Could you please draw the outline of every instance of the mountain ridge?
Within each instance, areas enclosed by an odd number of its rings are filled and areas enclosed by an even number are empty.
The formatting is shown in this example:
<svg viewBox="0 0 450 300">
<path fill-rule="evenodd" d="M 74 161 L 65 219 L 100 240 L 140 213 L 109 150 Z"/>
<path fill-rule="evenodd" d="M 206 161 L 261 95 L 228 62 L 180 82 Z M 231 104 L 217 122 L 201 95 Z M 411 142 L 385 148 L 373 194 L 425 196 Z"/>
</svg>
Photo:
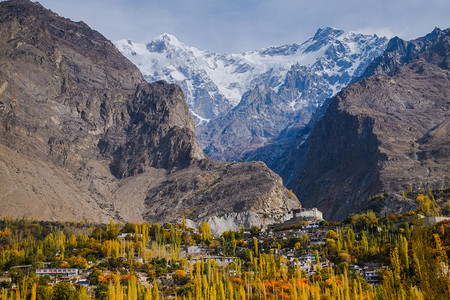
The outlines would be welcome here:
<svg viewBox="0 0 450 300">
<path fill-rule="evenodd" d="M 233 213 L 246 215 L 250 211 L 262 217 L 257 222 L 272 222 L 276 216 L 263 220 L 262 215 L 268 210 L 273 210 L 281 215 L 287 210 L 301 206 L 297 198 L 289 195 L 278 176 L 261 163 L 236 164 L 216 163 L 209 159 L 200 148 L 194 135 L 194 123 L 181 90 L 178 86 L 161 81 L 153 83 L 147 83 L 137 68 L 121 54 L 113 44 L 96 31 L 89 28 L 86 24 L 65 19 L 35 3 L 25 0 L 8 0 L 0 3 L 0 156 L 0 168 L 7 176 L 0 178 L 0 211 L 3 216 L 27 216 L 45 220 L 92 219 L 98 222 L 107 222 L 111 219 L 136 222 L 171 222 L 179 220 L 183 214 L 194 222 L 221 214 Z M 225 189 L 232 191 L 240 190 L 238 199 L 234 193 L 221 194 L 219 202 L 213 195 Z M 230 222 L 230 229 L 239 225 Z"/>
</svg>

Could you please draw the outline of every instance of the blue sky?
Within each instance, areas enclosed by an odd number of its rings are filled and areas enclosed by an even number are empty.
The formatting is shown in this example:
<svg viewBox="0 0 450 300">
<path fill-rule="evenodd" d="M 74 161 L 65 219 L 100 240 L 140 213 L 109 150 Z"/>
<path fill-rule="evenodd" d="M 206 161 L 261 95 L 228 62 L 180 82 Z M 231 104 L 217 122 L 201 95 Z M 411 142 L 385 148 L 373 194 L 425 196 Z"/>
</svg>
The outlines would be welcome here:
<svg viewBox="0 0 450 300">
<path fill-rule="evenodd" d="M 450 26 L 450 0 L 315 0 L 311 1 L 293 0 L 145 0 L 40 0 L 41 5 L 75 21 L 83 21 L 113 41 L 126 38 L 141 43 L 149 42 L 155 37 L 165 32 L 173 34 L 184 43 L 208 50 L 221 53 L 234 53 L 291 43 L 301 43 L 313 35 L 318 28 L 329 26 L 348 31 L 356 31 L 366 33 L 375 33 L 389 37 L 397 35 L 405 39 L 413 39 L 432 31 L 435 27 L 446 28 Z"/>
</svg>

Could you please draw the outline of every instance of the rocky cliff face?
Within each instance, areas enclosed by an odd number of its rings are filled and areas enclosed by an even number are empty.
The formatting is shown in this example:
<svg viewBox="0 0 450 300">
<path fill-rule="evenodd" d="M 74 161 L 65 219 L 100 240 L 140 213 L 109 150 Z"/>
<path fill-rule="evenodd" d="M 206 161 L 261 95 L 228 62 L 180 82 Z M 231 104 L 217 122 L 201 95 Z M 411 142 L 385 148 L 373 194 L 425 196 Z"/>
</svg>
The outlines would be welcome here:
<svg viewBox="0 0 450 300">
<path fill-rule="evenodd" d="M 209 129 L 202 131 L 203 125 L 200 125 L 198 136 L 199 140 L 208 141 L 205 145 L 205 152 L 213 157 L 225 160 L 238 160 L 243 159 L 248 161 L 252 160 L 247 157 L 256 151 L 267 143 L 271 143 L 274 138 L 290 123 L 298 123 L 303 124 L 310 118 L 311 112 L 315 107 L 311 106 L 299 112 L 293 111 L 289 103 L 285 98 L 281 97 L 265 84 L 261 85 L 243 95 L 241 102 L 228 114 L 223 117 L 218 118 L 205 125 Z M 262 155 L 263 159 L 258 159 L 266 161 L 266 157 Z"/>
<path fill-rule="evenodd" d="M 299 207 L 298 199 L 288 197 L 280 179 L 263 165 L 241 164 L 232 167 L 233 172 L 228 172 L 229 166 L 210 161 L 200 148 L 194 134 L 194 124 L 180 87 L 162 82 L 148 84 L 135 66 L 120 54 L 112 43 L 82 22 L 76 23 L 60 17 L 36 3 L 24 0 L 0 2 L 0 150 L 0 167 L 3 175 L 0 180 L 0 210 L 2 215 L 31 216 L 42 219 L 91 219 L 104 222 L 111 218 L 133 221 L 173 221 L 187 211 L 191 203 L 201 203 L 203 208 L 197 213 L 190 213 L 195 221 L 214 214 L 231 212 L 240 213 L 250 210 L 263 211 L 269 206 L 279 207 L 280 201 L 288 208 Z M 223 189 L 242 190 L 242 194 L 225 193 L 220 197 L 214 197 Z M 184 181 L 192 193 L 183 193 L 179 181 Z M 240 184 L 240 180 L 250 177 L 253 185 Z M 213 182 L 207 178 L 209 173 L 218 174 Z M 205 178 L 206 182 L 196 181 L 196 177 Z M 172 201 L 177 201 L 178 206 L 172 207 Z"/>
<path fill-rule="evenodd" d="M 86 159 L 96 158 L 100 149 L 103 156 L 111 161 L 111 169 L 118 178 L 138 173 L 140 161 L 154 167 L 176 167 L 204 157 L 193 135 L 193 125 L 180 88 L 162 83 L 147 85 L 136 67 L 122 57 L 112 44 L 83 23 L 73 23 L 25 1 L 4 2 L 2 9 L 2 51 L 3 121 L 2 140 L 12 149 L 38 154 L 43 158 L 48 158 L 58 165 L 76 169 L 83 165 Z M 162 145 L 174 148 L 153 151 L 162 136 L 168 141 Z M 137 134 L 143 141 L 138 152 L 132 143 Z M 161 152 L 175 152 L 178 158 L 164 157 Z M 27 149 L 23 149 L 24 144 L 28 145 Z M 129 151 L 124 150 L 125 145 Z"/>
<path fill-rule="evenodd" d="M 391 41 L 385 54 L 371 65 L 366 73 L 373 75 L 352 84 L 336 96 L 331 102 L 322 119 L 299 134 L 297 142 L 285 156 L 287 163 L 295 157 L 300 160 L 295 170 L 287 168 L 283 174 L 288 186 L 292 188 L 305 206 L 315 206 L 325 212 L 324 217 L 332 219 L 343 219 L 349 214 L 366 208 L 372 195 L 386 191 L 399 193 L 409 185 L 439 187 L 449 183 L 449 162 L 450 143 L 449 121 L 450 113 L 450 71 L 449 67 L 450 29 L 442 31 L 437 28 L 433 33 L 415 41 L 409 42 L 400 41 L 397 37 Z"/>
</svg>

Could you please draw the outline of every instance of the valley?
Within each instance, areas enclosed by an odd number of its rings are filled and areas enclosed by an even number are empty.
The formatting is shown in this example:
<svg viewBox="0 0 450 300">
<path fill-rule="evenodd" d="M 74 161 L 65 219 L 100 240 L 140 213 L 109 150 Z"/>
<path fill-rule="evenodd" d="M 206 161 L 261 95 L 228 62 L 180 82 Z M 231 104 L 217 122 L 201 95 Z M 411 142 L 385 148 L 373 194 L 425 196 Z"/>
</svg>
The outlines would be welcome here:
<svg viewBox="0 0 450 300">
<path fill-rule="evenodd" d="M 219 54 L 188 45 L 167 32 L 144 44 L 125 39 L 114 43 L 82 21 L 72 21 L 30 0 L 0 0 L 0 300 L 62 300 L 66 299 L 137 300 L 181 299 L 185 300 L 422 299 L 448 299 L 450 295 L 450 188 L 450 29 L 437 28 L 423 36 L 406 41 L 396 36 L 390 39 L 372 34 L 322 27 L 308 40 L 233 54 Z"/>
</svg>

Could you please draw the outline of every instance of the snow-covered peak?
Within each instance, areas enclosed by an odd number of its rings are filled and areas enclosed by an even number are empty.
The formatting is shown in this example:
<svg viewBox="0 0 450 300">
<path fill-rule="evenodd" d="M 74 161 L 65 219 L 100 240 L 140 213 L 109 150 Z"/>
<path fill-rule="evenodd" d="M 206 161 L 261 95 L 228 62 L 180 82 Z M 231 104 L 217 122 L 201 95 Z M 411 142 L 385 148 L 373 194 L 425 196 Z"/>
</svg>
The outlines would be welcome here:
<svg viewBox="0 0 450 300">
<path fill-rule="evenodd" d="M 319 40 L 335 38 L 340 36 L 340 35 L 344 34 L 344 31 L 331 27 L 327 27 L 323 28 L 319 28 L 316 32 L 313 38 L 315 40 Z"/>
<path fill-rule="evenodd" d="M 161 40 L 166 41 L 170 43 L 171 42 L 175 44 L 180 43 L 178 39 L 173 35 L 168 33 L 164 33 L 159 36 L 158 36 L 153 40 Z"/>
<path fill-rule="evenodd" d="M 328 27 L 317 30 L 315 36 L 304 42 L 278 46 L 236 54 L 217 54 L 184 44 L 171 34 L 166 33 L 159 36 L 146 45 L 134 43 L 127 40 L 122 40 L 115 43 L 118 49 L 128 58 L 136 64 L 148 81 L 164 80 L 180 85 L 184 92 L 189 106 L 198 123 L 220 116 L 239 104 L 244 93 L 261 83 L 265 83 L 276 92 L 283 83 L 288 72 L 293 65 L 305 66 L 311 71 L 330 78 L 346 72 L 345 78 L 349 80 L 352 76 L 357 76 L 371 59 L 381 53 L 386 43 L 386 39 L 371 35 L 364 35 L 352 32 L 346 33 L 341 30 Z M 338 92 L 348 81 L 332 79 L 330 84 L 333 91 Z"/>
<path fill-rule="evenodd" d="M 149 52 L 153 52 L 160 53 L 167 51 L 169 47 L 177 49 L 176 48 L 184 49 L 188 48 L 185 44 L 181 43 L 175 36 L 167 33 L 165 33 L 157 37 L 152 41 L 146 45 L 146 49 L 147 48 Z"/>
</svg>

